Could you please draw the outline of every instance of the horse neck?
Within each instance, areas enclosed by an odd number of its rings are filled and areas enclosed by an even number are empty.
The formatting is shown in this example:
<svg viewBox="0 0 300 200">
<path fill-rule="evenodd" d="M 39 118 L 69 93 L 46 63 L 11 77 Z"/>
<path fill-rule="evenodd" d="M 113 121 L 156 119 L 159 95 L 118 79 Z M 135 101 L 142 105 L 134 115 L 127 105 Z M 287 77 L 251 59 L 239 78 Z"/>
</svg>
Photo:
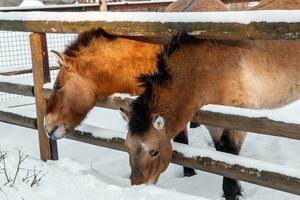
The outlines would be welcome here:
<svg viewBox="0 0 300 200">
<path fill-rule="evenodd" d="M 168 94 L 155 94 L 158 98 L 155 99 L 156 105 L 153 111 L 153 113 L 159 114 L 160 115 L 164 117 L 166 122 L 165 125 L 166 134 L 167 138 L 171 139 L 175 137 L 180 131 L 184 130 L 187 124 L 192 118 L 197 107 L 197 102 L 193 101 L 189 94 L 185 93 L 183 94 L 185 95 L 180 94 L 179 90 L 175 91 L 169 91 Z"/>
<path fill-rule="evenodd" d="M 191 121 L 198 108 L 208 103 L 217 104 L 221 103 L 220 92 L 218 92 L 223 83 L 224 80 L 216 78 L 217 75 L 214 69 L 210 68 L 206 69 L 202 67 L 208 58 L 213 60 L 215 59 L 209 57 L 214 56 L 214 52 L 216 48 L 212 45 L 210 41 L 206 41 L 198 44 L 184 45 L 173 54 L 167 61 L 167 65 L 169 69 L 169 73 L 171 74 L 171 79 L 164 88 L 160 89 L 160 87 L 154 87 L 154 98 L 155 105 L 153 111 L 155 113 L 163 115 L 166 119 L 166 131 L 169 138 L 173 138 L 178 133 L 183 130 L 189 121 Z M 191 50 L 193 50 L 194 54 L 190 54 Z M 208 48 L 212 52 L 207 52 Z M 212 69 L 212 73 L 208 70 Z"/>
<path fill-rule="evenodd" d="M 102 98 L 109 96 L 115 93 L 128 93 L 134 95 L 140 94 L 142 92 L 139 86 L 136 78 L 141 74 L 152 72 L 153 73 L 156 69 L 157 54 L 161 51 L 160 45 L 154 44 L 122 38 L 117 38 L 117 39 L 110 41 L 109 40 L 101 41 L 101 49 L 95 51 L 90 55 L 85 57 L 92 61 L 92 69 L 88 70 L 96 84 L 98 89 L 99 97 Z"/>
</svg>

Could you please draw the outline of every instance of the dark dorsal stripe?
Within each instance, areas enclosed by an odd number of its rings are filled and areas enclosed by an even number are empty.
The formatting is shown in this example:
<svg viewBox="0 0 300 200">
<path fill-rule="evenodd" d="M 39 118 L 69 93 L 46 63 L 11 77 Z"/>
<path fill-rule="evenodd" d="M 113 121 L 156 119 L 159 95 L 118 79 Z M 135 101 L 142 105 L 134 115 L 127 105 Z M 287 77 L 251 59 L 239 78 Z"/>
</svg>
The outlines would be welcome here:
<svg viewBox="0 0 300 200">
<path fill-rule="evenodd" d="M 151 107 L 150 103 L 154 96 L 153 91 L 153 86 L 156 85 L 163 87 L 167 84 L 170 79 L 171 81 L 171 76 L 167 67 L 166 61 L 170 55 L 171 55 L 183 44 L 199 40 L 194 37 L 189 35 L 185 32 L 180 32 L 175 36 L 173 36 L 171 40 L 164 46 L 162 53 L 157 56 L 157 71 L 154 73 L 150 73 L 141 75 L 138 80 L 143 88 L 144 86 L 144 91 L 132 104 L 132 113 L 131 118 L 129 122 L 129 129 L 132 134 L 136 134 L 141 135 L 145 133 L 149 129 L 151 125 L 151 120 L 150 115 Z"/>
<path fill-rule="evenodd" d="M 80 52 L 80 48 L 89 46 L 92 39 L 96 38 L 103 37 L 110 40 L 117 38 L 117 36 L 109 34 L 104 30 L 101 28 L 97 28 L 99 29 L 93 29 L 89 31 L 84 32 L 78 35 L 77 39 L 70 44 L 67 48 L 64 53 L 68 56 L 71 57 L 76 57 L 76 55 Z"/>
</svg>

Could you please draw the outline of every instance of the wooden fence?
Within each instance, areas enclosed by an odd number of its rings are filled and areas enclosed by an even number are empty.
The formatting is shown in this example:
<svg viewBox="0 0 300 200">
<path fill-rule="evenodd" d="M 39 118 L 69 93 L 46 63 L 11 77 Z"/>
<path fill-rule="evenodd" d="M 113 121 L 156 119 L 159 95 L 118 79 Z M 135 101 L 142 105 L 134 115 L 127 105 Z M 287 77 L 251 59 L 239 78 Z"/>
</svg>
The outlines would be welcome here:
<svg viewBox="0 0 300 200">
<path fill-rule="evenodd" d="M 43 128 L 43 120 L 45 109 L 45 99 L 50 91 L 43 88 L 43 84 L 49 81 L 49 71 L 45 33 L 51 32 L 68 33 L 76 33 L 95 27 L 103 27 L 109 32 L 126 36 L 138 37 L 142 36 L 147 37 L 158 37 L 169 36 L 179 30 L 184 30 L 203 38 L 238 39 L 242 40 L 251 39 L 299 39 L 300 25 L 300 11 L 294 11 L 292 15 L 282 11 L 271 11 L 273 16 L 278 16 L 275 23 L 266 19 L 258 12 L 243 13 L 239 12 L 226 14 L 222 13 L 222 19 L 226 19 L 226 23 L 217 21 L 213 22 L 202 21 L 203 17 L 207 17 L 208 13 L 178 13 L 182 19 L 194 19 L 194 21 L 187 22 L 178 20 L 174 23 L 174 14 L 168 13 L 145 13 L 146 16 L 153 20 L 140 22 L 128 17 L 131 13 L 117 13 L 122 16 L 122 20 L 105 21 L 116 16 L 112 13 L 100 14 L 92 21 L 84 21 L 88 16 L 83 13 L 74 13 L 82 21 L 66 21 L 62 16 L 61 20 L 45 19 L 26 18 L 22 13 L 0 13 L 0 30 L 20 31 L 35 32 L 30 35 L 30 41 L 32 53 L 34 85 L 16 84 L 8 82 L 0 82 L 0 91 L 29 96 L 35 96 L 37 115 L 36 119 L 5 111 L 0 111 L 0 121 L 38 130 L 41 156 L 42 160 L 58 159 L 56 142 L 48 140 Z M 231 163 L 221 159 L 208 156 L 200 151 L 197 156 L 187 156 L 179 149 L 175 148 L 172 162 L 178 164 L 233 178 L 300 195 L 300 174 L 284 174 L 284 167 L 276 166 L 277 170 L 271 167 L 262 169 L 258 166 L 254 167 L 238 161 Z M 300 125 L 279 122 L 265 118 L 252 118 L 205 111 L 198 111 L 194 120 L 202 124 L 253 132 L 296 139 L 300 139 Z M 94 137 L 92 133 L 80 130 L 67 138 L 87 143 L 124 151 L 124 138 L 109 138 Z M 97 106 L 114 109 L 129 106 L 131 99 L 122 100 L 117 98 L 98 100 Z M 241 14 L 246 15 L 248 20 L 254 14 L 256 22 L 240 22 L 236 20 Z M 254 160 L 243 158 L 248 164 Z M 292 21 L 296 15 L 298 20 Z M 189 147 L 183 144 L 183 149 Z M 235 155 L 229 155 L 237 160 Z M 214 153 L 221 154 L 219 151 Z"/>
</svg>

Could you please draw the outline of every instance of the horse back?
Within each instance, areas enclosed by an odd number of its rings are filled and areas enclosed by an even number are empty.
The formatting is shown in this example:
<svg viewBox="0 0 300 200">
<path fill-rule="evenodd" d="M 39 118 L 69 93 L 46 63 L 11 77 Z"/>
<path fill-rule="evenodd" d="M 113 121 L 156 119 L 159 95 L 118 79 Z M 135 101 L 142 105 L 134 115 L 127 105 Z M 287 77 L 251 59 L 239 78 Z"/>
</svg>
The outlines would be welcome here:
<svg viewBox="0 0 300 200">
<path fill-rule="evenodd" d="M 191 101 L 198 101 L 198 105 L 202 105 L 207 103 L 211 103 L 250 108 L 271 108 L 278 107 L 291 102 L 299 98 L 300 94 L 300 42 L 296 41 L 263 41 L 233 42 L 211 41 L 207 40 L 196 44 L 186 44 L 175 52 L 167 62 L 170 67 L 170 71 L 173 77 L 175 87 L 182 91 L 191 91 Z"/>
</svg>

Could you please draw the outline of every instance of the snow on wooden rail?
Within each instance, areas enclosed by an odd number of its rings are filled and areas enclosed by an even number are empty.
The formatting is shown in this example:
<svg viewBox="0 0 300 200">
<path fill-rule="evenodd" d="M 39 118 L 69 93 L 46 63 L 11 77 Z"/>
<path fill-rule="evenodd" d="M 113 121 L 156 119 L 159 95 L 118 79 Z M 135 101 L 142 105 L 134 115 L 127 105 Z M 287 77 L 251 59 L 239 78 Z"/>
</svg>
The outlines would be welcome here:
<svg viewBox="0 0 300 200">
<path fill-rule="evenodd" d="M 181 165 L 209 172 L 244 181 L 288 192 L 295 194 L 300 195 L 300 170 L 284 166 L 265 162 L 243 157 L 205 149 L 199 149 L 186 145 L 175 143 L 173 143 L 174 152 L 172 162 Z M 125 151 L 124 144 L 124 138 L 125 134 L 88 125 L 83 125 L 71 135 L 68 135 L 67 138 L 78 141 L 109 148 L 122 151 Z M 0 121 L 34 129 L 37 129 L 36 119 L 31 117 L 21 115 L 17 113 L 12 113 L 7 109 L 0 108 Z"/>
<path fill-rule="evenodd" d="M 226 128 L 237 130 L 247 131 L 256 133 L 296 139 L 300 140 L 300 124 L 290 123 L 279 121 L 273 120 L 263 116 L 252 117 L 235 114 L 222 113 L 217 111 L 199 110 L 195 116 L 193 120 L 202 124 Z M 22 80 L 15 80 L 10 77 L 0 76 L 0 92 L 13 93 L 28 96 L 34 96 L 34 88 L 30 82 L 25 83 L 21 84 Z M 133 99 L 127 98 L 108 98 L 108 99 L 97 100 L 96 106 L 101 107 L 113 109 L 118 109 L 121 107 L 128 109 Z M 47 98 L 51 90 L 51 89 L 44 87 L 44 94 Z"/>
<path fill-rule="evenodd" d="M 287 11 L 281 10 L 274 10 L 272 11 L 246 11 L 224 12 L 165 13 L 151 12 L 71 12 L 67 13 L 61 12 L 28 12 L 24 13 L 20 12 L 4 12 L 0 13 L 0 30 L 18 31 L 60 33 L 76 33 L 88 30 L 94 28 L 102 27 L 109 32 L 117 35 L 154 37 L 169 36 L 181 30 L 185 30 L 191 34 L 204 38 L 225 39 L 237 39 L 241 40 L 256 39 L 300 39 L 300 10 Z"/>
</svg>

